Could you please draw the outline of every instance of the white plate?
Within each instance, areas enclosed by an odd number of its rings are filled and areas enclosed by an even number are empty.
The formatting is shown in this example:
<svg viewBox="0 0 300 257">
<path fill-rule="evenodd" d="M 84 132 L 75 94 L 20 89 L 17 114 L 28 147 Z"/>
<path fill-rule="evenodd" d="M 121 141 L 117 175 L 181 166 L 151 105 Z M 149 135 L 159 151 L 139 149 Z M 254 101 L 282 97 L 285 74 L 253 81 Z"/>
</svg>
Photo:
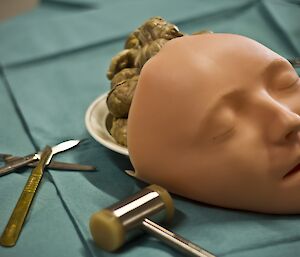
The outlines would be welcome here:
<svg viewBox="0 0 300 257">
<path fill-rule="evenodd" d="M 114 151 L 124 155 L 128 155 L 128 149 L 116 143 L 115 139 L 109 134 L 107 127 L 107 119 L 109 112 L 106 104 L 107 92 L 97 98 L 95 101 L 93 101 L 87 110 L 85 116 L 85 124 L 88 131 L 93 138 L 101 144 L 106 147 Z"/>
</svg>

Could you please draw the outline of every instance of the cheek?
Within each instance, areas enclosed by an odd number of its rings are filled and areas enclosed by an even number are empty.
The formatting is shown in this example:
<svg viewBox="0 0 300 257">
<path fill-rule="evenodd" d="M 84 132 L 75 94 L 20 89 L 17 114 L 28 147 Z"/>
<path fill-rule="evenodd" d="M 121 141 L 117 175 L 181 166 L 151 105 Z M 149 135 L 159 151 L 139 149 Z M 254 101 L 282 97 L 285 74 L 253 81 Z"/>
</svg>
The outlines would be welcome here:
<svg viewBox="0 0 300 257">
<path fill-rule="evenodd" d="M 204 152 L 199 160 L 199 166 L 198 173 L 190 177 L 190 186 L 188 190 L 190 197 L 202 201 L 227 207 L 238 208 L 249 208 L 256 205 L 257 199 L 267 192 L 273 191 L 276 186 L 275 180 L 269 176 L 268 170 L 270 165 L 265 147 L 261 144 L 253 140 L 248 140 L 246 137 L 222 147 L 215 148 Z M 196 181 L 199 186 L 195 187 L 191 186 Z"/>
<path fill-rule="evenodd" d="M 207 169 L 211 170 L 211 174 L 206 177 L 217 182 L 219 188 L 225 188 L 231 187 L 244 191 L 247 189 L 251 189 L 260 185 L 263 187 L 267 184 L 271 184 L 272 177 L 269 172 L 271 163 L 266 145 L 257 132 L 253 129 L 245 129 L 237 133 L 234 138 L 223 144 L 214 147 L 206 151 L 206 159 L 205 164 Z"/>
<path fill-rule="evenodd" d="M 298 90 L 298 92 L 290 97 L 289 102 L 288 100 L 287 104 L 290 108 L 290 110 L 294 111 L 296 113 L 299 115 L 300 115 L 300 86 Z"/>
<path fill-rule="evenodd" d="M 240 143 L 233 143 L 227 146 L 225 150 L 220 153 L 216 157 L 216 161 L 214 165 L 218 172 L 224 180 L 228 180 L 228 178 L 234 183 L 242 184 L 243 183 L 249 184 L 250 183 L 256 183 L 260 180 L 265 176 L 266 176 L 269 163 L 264 149 L 259 144 L 251 142 L 244 142 L 240 141 Z"/>
</svg>

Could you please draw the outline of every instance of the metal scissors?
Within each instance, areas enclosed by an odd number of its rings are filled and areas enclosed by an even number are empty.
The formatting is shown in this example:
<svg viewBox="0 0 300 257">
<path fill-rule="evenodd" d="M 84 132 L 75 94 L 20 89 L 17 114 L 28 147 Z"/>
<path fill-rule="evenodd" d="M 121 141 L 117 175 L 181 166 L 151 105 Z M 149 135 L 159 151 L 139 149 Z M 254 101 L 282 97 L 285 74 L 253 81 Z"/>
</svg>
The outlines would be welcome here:
<svg viewBox="0 0 300 257">
<path fill-rule="evenodd" d="M 6 164 L 2 167 L 0 167 L 0 176 L 6 175 L 12 172 L 16 171 L 16 169 L 26 166 L 32 167 L 36 167 L 41 156 L 41 152 L 37 152 L 39 153 L 34 153 L 23 157 L 15 156 L 14 156 L 10 154 L 6 154 L 0 153 L 0 162 L 4 162 Z M 97 169 L 93 166 L 73 163 L 60 162 L 51 160 L 51 161 L 47 166 L 52 169 L 61 170 L 86 171 L 91 171 Z"/>
</svg>

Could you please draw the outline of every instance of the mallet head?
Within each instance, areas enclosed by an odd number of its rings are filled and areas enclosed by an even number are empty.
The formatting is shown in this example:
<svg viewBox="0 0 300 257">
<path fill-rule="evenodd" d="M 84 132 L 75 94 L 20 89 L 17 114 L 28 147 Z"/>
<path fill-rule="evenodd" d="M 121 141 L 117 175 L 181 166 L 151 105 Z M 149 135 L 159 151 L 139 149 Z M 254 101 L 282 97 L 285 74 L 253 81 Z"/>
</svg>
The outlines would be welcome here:
<svg viewBox="0 0 300 257">
<path fill-rule="evenodd" d="M 107 251 L 114 251 L 120 247 L 137 232 L 142 230 L 140 228 L 144 219 L 149 218 L 157 222 L 165 221 L 169 221 L 173 218 L 174 208 L 172 198 L 164 188 L 156 185 L 152 185 L 145 188 L 134 195 L 111 206 L 93 214 L 90 220 L 90 228 L 92 236 L 98 246 Z"/>
</svg>

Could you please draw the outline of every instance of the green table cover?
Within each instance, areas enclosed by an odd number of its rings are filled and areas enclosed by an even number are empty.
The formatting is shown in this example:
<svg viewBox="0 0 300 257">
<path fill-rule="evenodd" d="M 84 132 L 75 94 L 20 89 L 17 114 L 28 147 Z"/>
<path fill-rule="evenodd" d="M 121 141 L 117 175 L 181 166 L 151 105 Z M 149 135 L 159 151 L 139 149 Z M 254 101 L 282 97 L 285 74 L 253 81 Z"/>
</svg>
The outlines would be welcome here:
<svg viewBox="0 0 300 257">
<path fill-rule="evenodd" d="M 121 50 L 126 36 L 147 19 L 153 16 L 161 16 L 177 25 L 183 31 L 187 33 L 207 29 L 217 32 L 222 32 L 242 34 L 257 40 L 287 58 L 300 56 L 300 1 L 294 0 L 244 0 L 240 1 L 194 0 L 55 0 L 51 1 L 41 1 L 38 7 L 24 14 L 0 23 L 0 152 L 25 155 L 43 148 L 47 144 L 53 145 L 67 139 L 87 139 L 82 145 L 55 157 L 56 160 L 94 165 L 98 168 L 96 172 L 55 171 L 50 169 L 46 172 L 20 237 L 15 247 L 11 248 L 0 247 L 0 257 L 30 256 L 59 257 L 142 256 L 182 256 L 182 254 L 172 249 L 150 236 L 143 236 L 131 242 L 115 253 L 107 253 L 96 247 L 92 240 L 88 226 L 89 218 L 92 213 L 136 192 L 146 185 L 126 175 L 124 169 L 132 168 L 129 159 L 102 146 L 89 135 L 84 124 L 84 115 L 91 102 L 101 94 L 109 90 L 109 82 L 105 76 L 111 57 Z M 176 211 L 174 221 L 169 228 L 212 252 L 218 256 L 237 257 L 300 256 L 300 217 L 296 215 L 266 215 L 225 209 L 209 206 L 174 196 Z M 3 231 L 30 172 L 30 168 L 23 168 L 20 172 L 0 177 L 0 231 Z"/>
</svg>

